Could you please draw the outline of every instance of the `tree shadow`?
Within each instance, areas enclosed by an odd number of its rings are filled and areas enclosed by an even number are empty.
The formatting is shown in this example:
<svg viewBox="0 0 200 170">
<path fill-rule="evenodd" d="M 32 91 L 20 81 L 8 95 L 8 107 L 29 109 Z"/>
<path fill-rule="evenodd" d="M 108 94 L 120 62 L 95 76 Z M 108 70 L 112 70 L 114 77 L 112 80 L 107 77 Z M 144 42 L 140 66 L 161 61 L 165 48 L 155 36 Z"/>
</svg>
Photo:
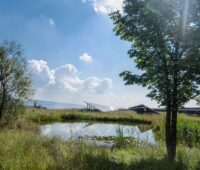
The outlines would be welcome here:
<svg viewBox="0 0 200 170">
<path fill-rule="evenodd" d="M 197 164 L 197 168 L 196 166 L 195 170 L 200 170 L 200 160 Z"/>
<path fill-rule="evenodd" d="M 186 170 L 187 168 L 183 161 L 176 161 L 172 163 L 165 158 L 163 159 L 159 159 L 149 158 L 136 161 L 128 165 L 122 162 L 118 162 L 107 157 L 97 156 L 87 155 L 85 158 L 87 163 L 85 165 L 83 169 L 91 170 L 89 169 L 98 170 Z"/>
<path fill-rule="evenodd" d="M 187 168 L 183 161 L 178 161 L 170 162 L 167 158 L 159 159 L 151 158 L 147 158 L 149 159 L 143 159 L 135 162 L 131 164 L 127 167 L 127 170 L 132 170 L 130 169 L 135 170 L 133 169 L 138 170 L 183 170 L 187 169 Z"/>
</svg>

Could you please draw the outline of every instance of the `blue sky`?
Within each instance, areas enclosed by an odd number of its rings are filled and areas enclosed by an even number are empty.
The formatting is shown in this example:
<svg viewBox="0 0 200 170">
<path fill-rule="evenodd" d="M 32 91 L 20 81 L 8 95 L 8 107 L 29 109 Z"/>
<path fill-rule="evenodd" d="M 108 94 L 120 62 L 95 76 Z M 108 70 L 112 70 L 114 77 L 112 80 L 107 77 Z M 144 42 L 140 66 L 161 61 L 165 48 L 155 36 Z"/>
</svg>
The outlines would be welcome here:
<svg viewBox="0 0 200 170">
<path fill-rule="evenodd" d="M 128 57 L 127 52 L 130 47 L 128 43 L 123 41 L 112 32 L 113 26 L 112 22 L 108 15 L 111 10 L 121 9 L 122 0 L 19 0 L 0 0 L 0 40 L 14 40 L 20 43 L 25 50 L 29 73 L 33 81 L 33 86 L 35 90 L 34 98 L 38 99 L 54 101 L 80 104 L 84 101 L 88 101 L 120 107 L 125 107 L 143 103 L 155 107 L 158 105 L 153 101 L 145 97 L 148 91 L 142 87 L 134 86 L 124 86 L 122 79 L 118 76 L 121 71 L 130 70 L 134 72 L 138 72 L 135 67 L 134 62 Z M 194 106 L 196 102 L 190 102 L 188 106 Z"/>
</svg>

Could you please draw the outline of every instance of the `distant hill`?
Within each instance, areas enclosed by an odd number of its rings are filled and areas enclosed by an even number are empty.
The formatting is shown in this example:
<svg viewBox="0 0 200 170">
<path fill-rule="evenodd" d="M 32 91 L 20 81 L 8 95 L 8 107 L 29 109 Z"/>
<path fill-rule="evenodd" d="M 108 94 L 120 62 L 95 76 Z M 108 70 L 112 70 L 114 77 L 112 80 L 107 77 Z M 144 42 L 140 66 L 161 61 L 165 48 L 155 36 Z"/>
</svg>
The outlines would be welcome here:
<svg viewBox="0 0 200 170">
<path fill-rule="evenodd" d="M 75 108 L 79 109 L 80 108 L 84 108 L 84 105 L 80 105 L 67 103 L 61 103 L 48 101 L 38 100 L 30 100 L 26 102 L 25 101 L 25 105 L 30 107 L 34 106 L 35 101 L 37 105 L 37 106 L 41 106 L 49 109 L 71 109 Z"/>
</svg>

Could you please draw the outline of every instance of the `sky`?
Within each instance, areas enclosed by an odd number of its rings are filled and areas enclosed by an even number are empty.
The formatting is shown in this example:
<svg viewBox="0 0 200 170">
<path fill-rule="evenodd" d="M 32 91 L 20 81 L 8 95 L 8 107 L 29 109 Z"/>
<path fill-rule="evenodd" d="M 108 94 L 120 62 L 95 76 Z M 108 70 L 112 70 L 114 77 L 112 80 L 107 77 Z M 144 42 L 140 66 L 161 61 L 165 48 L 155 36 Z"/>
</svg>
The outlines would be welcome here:
<svg viewBox="0 0 200 170">
<path fill-rule="evenodd" d="M 0 0 L 0 41 L 7 40 L 11 41 L 13 40 L 21 44 L 25 52 L 25 57 L 27 61 L 27 69 L 33 83 L 34 94 L 33 98 L 36 99 L 77 104 L 81 104 L 85 101 L 112 106 L 119 108 L 124 108 L 140 104 L 145 104 L 152 107 L 158 107 L 157 103 L 146 97 L 148 90 L 142 87 L 135 85 L 129 86 L 125 86 L 123 80 L 118 76 L 122 71 L 129 70 L 135 73 L 139 72 L 135 67 L 134 61 L 127 56 L 127 52 L 130 47 L 130 43 L 120 40 L 113 32 L 114 25 L 108 15 L 111 11 L 118 10 L 122 11 L 122 6 L 123 0 Z M 190 101 L 186 106 L 192 107 L 197 105 L 195 101 Z"/>
</svg>

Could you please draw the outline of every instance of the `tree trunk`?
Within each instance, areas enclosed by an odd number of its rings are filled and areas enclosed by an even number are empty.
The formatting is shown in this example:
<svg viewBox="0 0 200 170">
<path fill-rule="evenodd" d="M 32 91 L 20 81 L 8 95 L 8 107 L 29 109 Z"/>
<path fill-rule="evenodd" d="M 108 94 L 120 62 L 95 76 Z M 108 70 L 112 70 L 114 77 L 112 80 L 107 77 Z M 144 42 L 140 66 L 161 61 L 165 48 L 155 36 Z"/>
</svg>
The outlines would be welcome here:
<svg viewBox="0 0 200 170">
<path fill-rule="evenodd" d="M 2 100 L 0 106 L 0 121 L 3 115 L 4 105 L 4 97 L 2 97 Z"/>
<path fill-rule="evenodd" d="M 178 78 L 178 66 L 177 62 L 178 56 L 179 43 L 177 42 L 175 45 L 175 54 L 171 57 L 173 57 L 174 66 L 173 64 L 173 86 L 172 93 L 167 95 L 168 102 L 167 105 L 166 124 L 166 144 L 167 148 L 168 158 L 170 161 L 174 161 L 176 156 L 177 137 L 177 119 L 178 105 L 178 101 L 177 97 L 178 93 L 178 81 L 177 76 Z"/>
<path fill-rule="evenodd" d="M 172 151 L 171 159 L 174 160 L 176 155 L 176 151 L 177 139 L 177 114 L 178 110 L 177 95 L 177 85 L 178 87 L 177 80 L 177 72 L 175 75 L 174 82 L 173 93 L 172 106 L 172 110 L 171 125 L 171 153 Z"/>
<path fill-rule="evenodd" d="M 168 157 L 169 159 L 171 156 L 171 144 L 170 146 L 171 138 L 171 103 L 169 100 L 167 106 L 166 118 L 165 131 L 165 135 L 166 145 Z"/>
<path fill-rule="evenodd" d="M 171 125 L 171 160 L 174 160 L 176 156 L 176 152 L 177 140 L 177 108 L 175 108 L 177 107 L 173 108 L 172 114 Z"/>
<path fill-rule="evenodd" d="M 173 141 L 172 139 L 174 136 L 174 132 L 172 132 L 172 128 L 174 125 L 172 121 L 173 117 L 172 113 L 173 105 L 173 97 L 172 99 L 173 92 L 170 88 L 170 82 L 168 68 L 166 60 L 166 58 L 164 58 L 164 68 L 166 76 L 166 80 L 167 100 L 166 116 L 165 131 L 165 139 L 167 151 L 168 159 L 172 161 L 175 157 L 174 151 L 174 147 L 172 147 L 177 145 L 173 145 L 172 142 Z"/>
<path fill-rule="evenodd" d="M 170 161 L 174 161 L 176 156 L 177 137 L 177 117 L 178 107 L 174 104 L 178 102 L 175 100 L 173 100 L 172 105 L 173 106 L 169 105 L 167 107 L 166 120 L 165 131 L 166 143 L 168 158 Z"/>
<path fill-rule="evenodd" d="M 5 105 L 5 97 L 6 99 L 5 91 L 5 87 L 6 86 L 2 85 L 2 96 L 0 106 L 0 121 L 2 118 Z"/>
</svg>

